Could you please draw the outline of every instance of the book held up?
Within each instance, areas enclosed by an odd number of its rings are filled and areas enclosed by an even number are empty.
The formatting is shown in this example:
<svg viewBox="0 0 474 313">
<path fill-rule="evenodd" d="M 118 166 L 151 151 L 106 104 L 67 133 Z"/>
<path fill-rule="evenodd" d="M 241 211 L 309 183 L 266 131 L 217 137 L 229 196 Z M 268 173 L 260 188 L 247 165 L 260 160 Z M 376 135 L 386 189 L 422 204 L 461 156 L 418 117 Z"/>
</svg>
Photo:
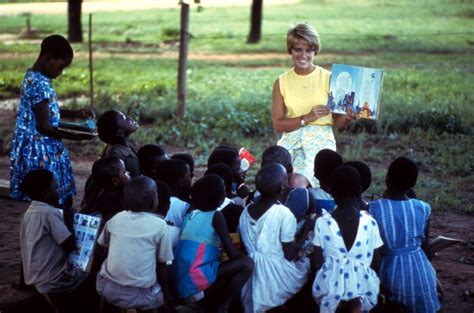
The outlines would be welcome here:
<svg viewBox="0 0 474 313">
<path fill-rule="evenodd" d="M 362 118 L 375 120 L 379 117 L 381 95 L 384 71 L 380 69 L 341 64 L 333 64 L 332 69 L 332 73 L 330 83 L 330 89 L 327 106 L 331 112 L 338 114 L 346 114 L 350 108 L 357 114 L 358 118 Z"/>
</svg>

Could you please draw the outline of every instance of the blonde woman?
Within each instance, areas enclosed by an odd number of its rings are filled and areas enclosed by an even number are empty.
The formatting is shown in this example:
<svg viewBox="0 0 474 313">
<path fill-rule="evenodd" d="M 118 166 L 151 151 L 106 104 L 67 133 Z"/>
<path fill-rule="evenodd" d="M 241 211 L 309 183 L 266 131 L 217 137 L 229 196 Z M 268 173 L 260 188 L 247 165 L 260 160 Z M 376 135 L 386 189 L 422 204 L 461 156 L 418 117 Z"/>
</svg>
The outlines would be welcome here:
<svg viewBox="0 0 474 313">
<path fill-rule="evenodd" d="M 336 150 L 336 144 L 332 128 L 334 126 L 340 129 L 345 128 L 356 116 L 352 113 L 345 115 L 331 114 L 326 105 L 328 97 L 330 77 L 331 73 L 327 70 L 314 64 L 314 57 L 319 54 L 321 47 L 319 36 L 315 28 L 305 23 L 299 23 L 287 32 L 287 50 L 291 57 L 295 66 L 278 77 L 273 86 L 272 109 L 272 119 L 273 129 L 283 134 L 278 143 L 289 151 L 293 158 L 294 173 L 302 174 L 313 188 L 319 187 L 319 182 L 313 177 L 314 156 L 322 149 Z"/>
</svg>

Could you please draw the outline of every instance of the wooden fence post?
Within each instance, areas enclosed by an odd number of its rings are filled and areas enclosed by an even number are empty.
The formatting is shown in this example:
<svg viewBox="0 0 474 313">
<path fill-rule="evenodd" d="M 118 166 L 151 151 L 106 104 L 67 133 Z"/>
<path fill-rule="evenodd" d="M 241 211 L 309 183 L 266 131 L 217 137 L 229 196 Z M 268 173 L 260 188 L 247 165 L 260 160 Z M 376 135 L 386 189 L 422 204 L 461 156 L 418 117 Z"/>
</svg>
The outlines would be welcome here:
<svg viewBox="0 0 474 313">
<path fill-rule="evenodd" d="M 189 4 L 183 1 L 181 2 L 180 33 L 179 59 L 178 64 L 177 98 L 178 102 L 177 113 L 177 117 L 181 119 L 184 117 L 186 106 L 186 72 L 187 64 L 188 42 L 189 35 L 188 31 L 189 25 Z"/>
</svg>

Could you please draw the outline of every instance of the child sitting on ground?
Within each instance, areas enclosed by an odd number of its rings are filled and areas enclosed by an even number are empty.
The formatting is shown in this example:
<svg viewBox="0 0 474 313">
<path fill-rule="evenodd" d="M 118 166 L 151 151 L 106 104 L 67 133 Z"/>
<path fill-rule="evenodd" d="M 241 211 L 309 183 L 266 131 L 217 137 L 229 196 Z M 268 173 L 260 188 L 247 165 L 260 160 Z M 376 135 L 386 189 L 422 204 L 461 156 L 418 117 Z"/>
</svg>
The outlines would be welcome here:
<svg viewBox="0 0 474 313">
<path fill-rule="evenodd" d="M 129 142 L 128 137 L 137 130 L 138 124 L 131 118 L 126 116 L 121 112 L 113 110 L 110 110 L 101 115 L 97 122 L 97 131 L 100 139 L 107 144 L 101 156 L 101 157 L 112 156 L 121 159 L 124 163 L 127 170 L 130 174 L 131 178 L 137 177 L 141 174 L 138 156 Z"/>
<path fill-rule="evenodd" d="M 367 211 L 368 203 L 363 197 L 363 193 L 370 187 L 372 179 L 372 176 L 371 171 L 367 164 L 363 162 L 359 161 L 348 161 L 343 163 L 343 165 L 351 166 L 357 170 L 361 179 L 361 191 L 360 193 L 358 203 L 359 201 L 359 209 Z"/>
<path fill-rule="evenodd" d="M 399 157 L 390 164 L 386 178 L 386 189 L 383 199 L 369 202 L 369 210 L 378 223 L 384 243 L 384 247 L 379 272 L 383 293 L 392 301 L 405 305 L 410 313 L 433 313 L 438 311 L 441 306 L 438 298 L 436 273 L 429 260 L 430 254 L 428 242 L 429 236 L 429 223 L 431 208 L 429 204 L 417 199 L 412 199 L 407 196 L 408 191 L 415 186 L 418 175 L 418 169 L 414 162 L 404 157 Z"/>
<path fill-rule="evenodd" d="M 232 147 L 225 145 L 220 145 L 214 149 L 208 159 L 207 166 L 208 168 L 213 165 L 219 163 L 224 163 L 228 165 L 232 168 L 234 181 L 232 189 L 233 196 L 232 198 L 236 204 L 243 206 L 245 205 L 245 200 L 250 194 L 248 186 L 245 185 L 245 180 L 246 172 L 241 169 L 241 159 L 238 150 Z"/>
<path fill-rule="evenodd" d="M 194 172 L 195 164 L 194 159 L 192 155 L 187 153 L 175 153 L 177 154 L 173 154 L 170 159 L 179 159 L 185 161 L 188 165 L 190 169 L 191 173 L 191 179 L 194 178 Z"/>
<path fill-rule="evenodd" d="M 216 209 L 222 213 L 226 221 L 228 227 L 229 233 L 234 233 L 237 231 L 237 227 L 239 223 L 240 216 L 244 208 L 233 201 L 230 197 L 232 197 L 233 173 L 231 168 L 227 164 L 223 163 L 217 163 L 208 168 L 204 175 L 214 174 L 222 178 L 224 182 L 226 190 L 226 196 L 223 203 Z"/>
<path fill-rule="evenodd" d="M 159 165 L 162 161 L 167 160 L 168 158 L 163 149 L 159 146 L 155 144 L 148 144 L 143 146 L 138 150 L 137 154 L 139 161 L 140 169 L 142 174 L 151 178 L 155 181 L 157 178 L 157 172 Z"/>
<path fill-rule="evenodd" d="M 168 185 L 162 181 L 156 180 L 155 182 L 157 186 L 158 192 L 158 200 L 159 200 L 157 209 L 156 214 L 161 218 L 166 221 L 165 218 L 169 210 L 171 202 L 171 194 Z M 175 226 L 171 225 L 172 223 L 167 222 L 170 236 L 171 238 L 173 249 L 176 247 L 179 240 L 180 228 Z"/>
<path fill-rule="evenodd" d="M 101 190 L 98 196 L 94 199 L 89 199 L 93 196 L 87 194 L 87 189 L 84 198 L 89 200 L 83 202 L 88 204 L 82 207 L 81 213 L 88 214 L 92 213 L 101 215 L 103 223 L 104 224 L 117 213 L 125 209 L 125 206 L 123 200 L 123 186 L 130 181 L 130 174 L 126 171 L 124 163 L 121 159 L 114 157 L 105 157 L 93 163 L 91 176 L 93 180 Z"/>
<path fill-rule="evenodd" d="M 320 268 L 313 283 L 313 297 L 319 305 L 321 313 L 332 313 L 338 311 L 354 313 L 369 310 L 376 305 L 379 292 L 379 286 L 380 282 L 375 271 L 370 266 L 376 267 L 379 249 L 383 244 L 376 222 L 366 211 L 359 211 L 359 198 L 361 182 L 358 172 L 354 168 L 347 166 L 340 166 L 333 171 L 330 178 L 329 187 L 337 205 L 336 209 L 330 213 L 326 213 L 316 221 L 313 243 L 316 268 Z"/>
<path fill-rule="evenodd" d="M 124 200 L 127 210 L 120 212 L 107 222 L 99 238 L 98 243 L 103 246 L 108 248 L 108 255 L 102 266 L 97 278 L 97 292 L 109 303 L 124 309 L 153 310 L 164 304 L 166 309 L 170 309 L 170 296 L 168 286 L 166 263 L 173 260 L 172 244 L 167 229 L 166 221 L 151 213 L 158 206 L 158 196 L 155 181 L 145 176 L 141 176 L 131 180 L 124 188 Z"/>
<path fill-rule="evenodd" d="M 171 195 L 170 202 L 171 202 L 169 210 L 165 218 L 166 222 L 170 222 L 175 226 L 181 228 L 184 218 L 187 213 L 190 206 L 188 203 L 180 199 L 179 195 L 187 194 L 189 196 L 191 185 L 191 176 L 188 164 L 184 161 L 175 159 L 176 160 L 166 160 L 160 163 L 158 170 L 158 174 L 157 178 L 167 184 L 170 190 Z"/>
<path fill-rule="evenodd" d="M 68 256 L 75 248 L 75 239 L 73 229 L 73 210 L 67 209 L 61 210 L 57 209 L 60 196 L 56 179 L 50 171 L 43 169 L 37 169 L 26 174 L 21 184 L 21 191 L 33 200 L 22 218 L 20 229 L 20 242 L 24 277 L 26 285 L 34 285 L 38 292 L 50 296 L 59 311 L 64 312 L 72 310 L 74 305 L 68 308 L 64 301 L 66 293 L 77 292 L 79 286 L 85 282 L 88 274 L 68 265 Z M 94 302 L 91 298 L 89 303 Z M 81 304 L 76 302 L 76 306 Z"/>
<path fill-rule="evenodd" d="M 312 188 L 311 191 L 315 199 L 316 209 L 318 212 L 324 210 L 328 212 L 332 212 L 336 206 L 335 202 L 329 191 L 329 184 L 331 176 L 332 171 L 339 166 L 343 164 L 343 160 L 341 156 L 335 151 L 328 149 L 323 149 L 316 154 L 314 162 L 314 177 L 319 181 L 320 187 L 316 188 Z"/>
<path fill-rule="evenodd" d="M 309 218 L 302 228 L 303 235 L 300 240 L 295 241 L 295 237 L 297 224 L 294 216 L 289 209 L 279 202 L 279 197 L 288 185 L 288 177 L 285 169 L 282 165 L 275 163 L 270 163 L 258 172 L 255 181 L 256 187 L 261 195 L 259 200 L 247 207 L 241 215 L 239 225 L 241 238 L 247 252 L 255 262 L 255 268 L 252 276 L 242 290 L 242 302 L 246 313 L 266 311 L 283 304 L 301 289 L 306 282 L 309 271 L 309 261 L 306 257 L 296 260 L 297 254 L 300 250 L 308 232 L 312 230 L 314 223 Z"/>
<path fill-rule="evenodd" d="M 232 300 L 240 294 L 242 287 L 251 275 L 253 268 L 253 263 L 251 259 L 235 248 L 230 238 L 225 220 L 221 212 L 216 210 L 222 203 L 225 197 L 225 188 L 223 180 L 215 174 L 209 174 L 198 180 L 192 187 L 192 204 L 195 209 L 187 215 L 183 225 L 179 243 L 175 251 L 176 265 L 175 278 L 178 296 L 189 303 L 204 298 L 203 302 L 207 307 L 205 312 L 226 312 Z M 219 262 L 221 245 L 231 260 Z"/>
</svg>

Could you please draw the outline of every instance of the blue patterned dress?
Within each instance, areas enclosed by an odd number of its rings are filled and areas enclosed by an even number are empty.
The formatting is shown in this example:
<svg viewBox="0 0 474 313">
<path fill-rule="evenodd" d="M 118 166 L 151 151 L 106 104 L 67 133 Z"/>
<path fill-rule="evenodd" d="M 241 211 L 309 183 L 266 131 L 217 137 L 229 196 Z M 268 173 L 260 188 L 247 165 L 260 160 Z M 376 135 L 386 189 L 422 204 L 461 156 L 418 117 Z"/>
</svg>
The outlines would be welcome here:
<svg viewBox="0 0 474 313">
<path fill-rule="evenodd" d="M 10 196 L 15 199 L 28 200 L 30 199 L 20 191 L 20 185 L 23 178 L 29 171 L 40 168 L 49 170 L 55 175 L 59 188 L 61 196 L 60 203 L 62 204 L 67 197 L 76 195 L 76 190 L 73 174 L 68 152 L 61 140 L 46 136 L 38 132 L 36 126 L 36 120 L 34 110 L 34 106 L 46 99 L 49 101 L 49 123 L 53 126 L 57 126 L 60 119 L 60 113 L 56 93 L 53 88 L 51 79 L 46 77 L 42 73 L 28 70 L 23 81 L 15 131 L 11 146 L 10 159 Z"/>
<path fill-rule="evenodd" d="M 397 201 L 385 199 L 370 202 L 369 211 L 377 221 L 384 242 L 383 255 L 380 266 L 379 273 L 382 284 L 392 292 L 388 299 L 404 304 L 412 313 L 433 313 L 438 311 L 440 307 L 436 287 L 436 273 L 430 262 L 421 248 L 427 224 L 431 211 L 429 204 L 419 200 L 413 199 L 402 201 Z"/>
</svg>

